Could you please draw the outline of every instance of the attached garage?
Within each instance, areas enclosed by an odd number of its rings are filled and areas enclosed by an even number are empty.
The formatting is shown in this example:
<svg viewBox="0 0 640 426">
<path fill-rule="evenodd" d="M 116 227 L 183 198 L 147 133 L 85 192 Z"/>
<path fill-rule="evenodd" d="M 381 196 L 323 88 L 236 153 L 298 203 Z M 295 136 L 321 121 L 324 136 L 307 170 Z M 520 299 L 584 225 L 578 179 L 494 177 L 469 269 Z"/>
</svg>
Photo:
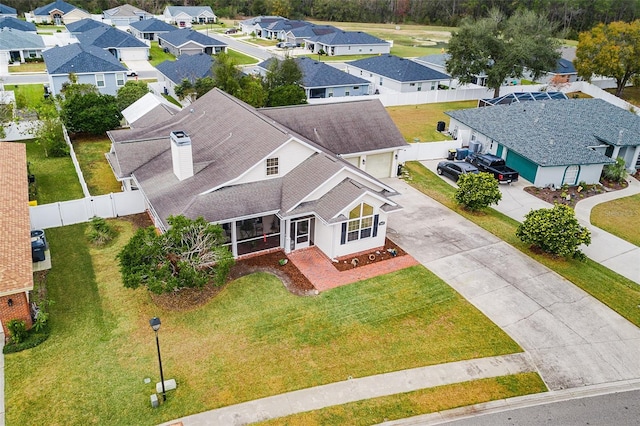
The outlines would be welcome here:
<svg viewBox="0 0 640 426">
<path fill-rule="evenodd" d="M 535 182 L 538 166 L 534 163 L 521 156 L 510 150 L 509 150 L 507 154 L 506 161 L 507 166 L 510 167 L 519 172 L 520 176 L 530 182 Z"/>
<path fill-rule="evenodd" d="M 392 176 L 393 152 L 386 152 L 388 153 L 375 154 L 366 156 L 366 172 L 377 178 L 383 178 Z"/>
<path fill-rule="evenodd" d="M 359 167 L 360 165 L 360 157 L 358 156 L 354 157 L 346 158 L 344 159 L 354 166 Z"/>
</svg>

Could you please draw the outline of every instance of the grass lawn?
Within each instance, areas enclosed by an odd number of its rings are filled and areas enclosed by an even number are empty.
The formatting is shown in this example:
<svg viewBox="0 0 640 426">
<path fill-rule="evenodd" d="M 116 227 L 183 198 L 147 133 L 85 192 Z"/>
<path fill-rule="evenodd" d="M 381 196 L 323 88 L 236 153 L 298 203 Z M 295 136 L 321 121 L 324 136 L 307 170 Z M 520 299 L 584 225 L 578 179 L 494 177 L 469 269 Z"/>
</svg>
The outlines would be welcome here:
<svg viewBox="0 0 640 426">
<path fill-rule="evenodd" d="M 23 63 L 18 66 L 12 66 L 8 67 L 9 72 L 12 73 L 35 72 L 46 72 L 46 67 L 44 62 L 39 63 L 36 62 L 32 63 Z"/>
<path fill-rule="evenodd" d="M 279 41 L 279 40 L 272 39 L 274 40 L 269 39 L 265 39 L 256 37 L 253 37 L 248 39 L 245 41 L 258 45 L 268 47 L 272 47 L 276 45 Z"/>
<path fill-rule="evenodd" d="M 235 50 L 229 48 L 227 50 L 228 56 L 232 58 L 238 65 L 248 65 L 257 64 L 259 61 L 255 58 L 244 54 Z"/>
<path fill-rule="evenodd" d="M 263 426 L 287 425 L 292 426 L 351 425 L 355 426 L 360 425 L 365 426 L 430 413 L 526 394 L 545 392 L 547 389 L 537 373 L 521 373 L 515 375 L 496 377 L 430 388 L 417 391 L 360 401 L 280 418 L 258 423 Z"/>
<path fill-rule="evenodd" d="M 589 259 L 583 262 L 572 259 L 568 260 L 535 253 L 515 236 L 518 222 L 492 209 L 482 213 L 470 213 L 463 209 L 453 201 L 454 188 L 428 169 L 416 162 L 409 162 L 405 165 L 411 176 L 410 184 L 422 192 L 465 217 L 559 274 L 605 304 L 635 325 L 640 327 L 640 287 L 632 281 Z"/>
<path fill-rule="evenodd" d="M 5 85 L 5 89 L 14 91 L 16 98 L 17 107 L 21 109 L 29 107 L 30 109 L 34 109 L 44 101 L 44 86 L 41 84 L 29 84 L 27 85 Z"/>
<path fill-rule="evenodd" d="M 107 136 L 100 138 L 86 138 L 73 141 L 74 149 L 90 193 L 92 195 L 99 195 L 108 194 L 114 192 L 121 192 L 121 184 L 116 180 L 110 167 L 104 156 L 110 149 L 111 144 Z"/>
<path fill-rule="evenodd" d="M 322 293 L 316 297 L 297 297 L 286 291 L 278 279 L 262 272 L 235 280 L 206 305 L 186 312 L 167 312 L 155 306 L 146 291 L 123 288 L 114 256 L 133 233 L 131 224 L 124 220 L 112 220 L 122 233 L 112 245 L 99 249 L 89 247 L 84 236 L 85 224 L 47 230 L 54 265 L 47 278 L 51 300 L 51 337 L 37 348 L 5 357 L 7 424 L 121 424 L 152 425 L 193 413 L 302 388 L 396 370 L 465 359 L 511 353 L 522 350 L 508 336 L 447 285 L 423 267 L 418 266 Z M 160 337 L 165 378 L 176 378 L 179 388 L 169 393 L 167 404 L 154 411 L 148 401 L 159 375 L 154 338 L 147 321 L 155 315 L 162 319 Z M 152 383 L 143 383 L 148 376 Z"/>
<path fill-rule="evenodd" d="M 84 196 L 74 167 L 70 157 L 52 158 L 54 157 L 45 157 L 43 148 L 32 140 L 26 142 L 27 152 L 27 160 L 30 165 L 30 172 L 36 176 L 37 198 L 38 204 L 44 204 L 81 198 Z"/>
<path fill-rule="evenodd" d="M 444 114 L 444 111 L 472 108 L 477 107 L 477 101 L 460 101 L 452 102 L 400 106 L 386 107 L 387 111 L 407 142 L 413 142 L 415 138 L 426 142 L 450 140 L 452 139 L 436 130 L 437 122 L 440 121 L 449 122 L 449 117 Z"/>
<path fill-rule="evenodd" d="M 640 218 L 640 193 L 632 196 L 619 199 L 596 205 L 592 210 L 591 215 L 591 220 L 592 224 L 602 229 L 636 245 L 640 247 L 640 230 L 637 225 Z"/>
<path fill-rule="evenodd" d="M 181 108 L 183 107 L 181 103 L 170 95 L 161 94 L 167 100 L 175 105 L 180 107 Z"/>
<path fill-rule="evenodd" d="M 629 87 L 625 87 L 620 97 L 630 103 L 640 108 L 640 87 L 636 86 L 631 86 Z M 608 92 L 615 95 L 616 89 L 604 89 Z"/>
<path fill-rule="evenodd" d="M 152 41 L 150 48 L 150 55 L 151 59 L 149 61 L 150 64 L 155 67 L 166 60 L 175 61 L 176 57 L 169 53 L 165 53 L 163 49 L 159 46 L 157 41 Z"/>
</svg>

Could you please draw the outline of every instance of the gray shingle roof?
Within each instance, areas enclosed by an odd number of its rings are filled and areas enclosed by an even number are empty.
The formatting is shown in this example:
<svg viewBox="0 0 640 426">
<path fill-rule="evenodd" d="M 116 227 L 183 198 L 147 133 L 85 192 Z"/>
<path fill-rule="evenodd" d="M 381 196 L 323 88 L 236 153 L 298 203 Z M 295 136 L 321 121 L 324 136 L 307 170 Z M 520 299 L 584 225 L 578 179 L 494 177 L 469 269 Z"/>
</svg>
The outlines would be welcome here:
<svg viewBox="0 0 640 426">
<path fill-rule="evenodd" d="M 167 42 L 174 46 L 179 47 L 190 41 L 192 41 L 206 47 L 213 46 L 228 46 L 225 42 L 219 40 L 213 37 L 203 34 L 191 29 L 179 29 L 157 36 L 162 40 Z"/>
<path fill-rule="evenodd" d="M 451 117 L 461 122 L 541 166 L 555 166 L 609 163 L 613 160 L 587 147 L 601 145 L 596 137 L 615 145 L 640 145 L 640 117 L 600 99 L 569 99 L 520 103 L 446 112 Z"/>
<path fill-rule="evenodd" d="M 258 17 L 254 17 L 246 19 L 242 21 L 241 20 L 241 24 L 248 25 L 254 25 L 257 23 L 265 22 L 263 23 L 269 23 L 273 22 L 277 20 L 285 19 L 285 18 L 278 16 L 256 16 Z"/>
<path fill-rule="evenodd" d="M 342 155 L 379 150 L 405 147 L 407 144 L 380 101 L 376 99 L 372 100 L 314 105 L 302 105 L 298 106 L 261 109 L 262 113 L 293 130 L 335 154 Z"/>
<path fill-rule="evenodd" d="M 11 28 L 17 30 L 29 32 L 36 32 L 36 27 L 34 23 L 28 22 L 9 16 L 0 17 L 0 28 Z"/>
<path fill-rule="evenodd" d="M 143 10 L 128 4 L 125 4 L 103 11 L 103 15 L 110 17 L 135 17 L 139 16 L 150 15 L 149 13 Z"/>
<path fill-rule="evenodd" d="M 375 56 L 354 61 L 348 63 L 348 65 L 355 67 L 401 82 L 438 81 L 447 80 L 452 77 L 411 60 L 388 54 L 386 55 Z"/>
<path fill-rule="evenodd" d="M 176 84 L 180 84 L 184 79 L 188 79 L 191 83 L 195 83 L 196 79 L 212 76 L 212 68 L 214 61 L 211 55 L 201 54 L 192 55 L 182 55 L 175 61 L 171 61 L 167 60 L 157 65 L 156 69 Z"/>
<path fill-rule="evenodd" d="M 297 38 L 307 38 L 328 34 L 333 32 L 342 31 L 337 28 L 329 25 L 320 25 L 311 24 L 303 26 L 292 28 L 289 32 Z"/>
<path fill-rule="evenodd" d="M 55 9 L 59 10 L 65 14 L 77 8 L 77 7 L 70 4 L 61 0 L 56 0 L 56 1 L 48 4 L 44 6 L 37 8 L 33 11 L 34 15 L 38 16 L 49 15 L 50 12 Z"/>
<path fill-rule="evenodd" d="M 28 32 L 17 30 L 10 28 L 2 28 L 0 31 L 0 50 L 25 49 L 29 48 L 36 49 L 43 49 L 45 46 L 44 42 L 41 36 Z"/>
<path fill-rule="evenodd" d="M 302 86 L 306 88 L 333 87 L 337 86 L 370 85 L 369 81 L 353 75 L 344 72 L 334 67 L 307 57 L 294 58 L 303 75 Z M 257 65 L 267 71 L 272 62 L 276 58 L 271 58 Z"/>
<path fill-rule="evenodd" d="M 0 3 L 0 14 L 11 15 L 17 14 L 17 10 L 14 8 Z"/>
<path fill-rule="evenodd" d="M 562 58 L 561 58 L 557 60 L 556 68 L 551 72 L 558 74 L 576 74 L 577 72 L 572 62 L 566 59 Z"/>
<path fill-rule="evenodd" d="M 181 13 L 184 13 L 192 17 L 196 17 L 203 13 L 209 13 L 214 14 L 210 6 L 166 6 L 171 16 L 175 16 Z"/>
<path fill-rule="evenodd" d="M 176 27 L 166 23 L 157 19 L 146 19 L 148 20 L 137 21 L 130 24 L 130 26 L 142 32 L 168 32 L 175 31 Z"/>
<path fill-rule="evenodd" d="M 67 30 L 72 33 L 80 33 L 85 32 L 91 30 L 95 28 L 102 27 L 109 28 L 110 26 L 98 21 L 89 18 L 85 18 L 72 23 L 66 24 Z"/>
<path fill-rule="evenodd" d="M 320 35 L 309 38 L 312 41 L 332 46 L 349 45 L 360 45 L 383 44 L 388 44 L 388 42 L 366 33 L 359 31 L 338 31 L 334 32 L 331 32 L 327 34 Z"/>
<path fill-rule="evenodd" d="M 43 55 L 48 73 L 53 75 L 62 74 L 67 74 L 71 72 L 78 73 L 110 72 L 126 71 L 126 69 L 112 54 L 98 47 L 89 45 L 83 45 L 79 43 L 75 43 L 66 46 L 56 47 L 43 51 Z"/>
<path fill-rule="evenodd" d="M 128 33 L 109 26 L 100 26 L 81 33 L 77 37 L 80 43 L 93 45 L 104 49 L 111 48 L 149 48 L 145 43 Z"/>
</svg>

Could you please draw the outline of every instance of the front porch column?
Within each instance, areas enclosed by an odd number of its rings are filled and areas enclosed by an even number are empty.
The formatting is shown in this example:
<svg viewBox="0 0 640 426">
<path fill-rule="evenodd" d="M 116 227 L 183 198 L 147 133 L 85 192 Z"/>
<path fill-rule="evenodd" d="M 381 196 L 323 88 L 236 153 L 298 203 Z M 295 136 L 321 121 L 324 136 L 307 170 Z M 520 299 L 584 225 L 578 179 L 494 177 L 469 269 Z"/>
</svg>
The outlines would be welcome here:
<svg viewBox="0 0 640 426">
<path fill-rule="evenodd" d="M 25 59 L 23 50 L 21 50 L 19 51 L 20 57 L 20 63 L 25 63 Z"/>
<path fill-rule="evenodd" d="M 281 239 L 283 238 L 285 240 L 281 240 L 281 246 L 284 247 L 285 253 L 290 253 L 291 251 L 290 225 L 290 220 L 286 220 L 282 219 L 280 223 L 280 231 Z"/>
<path fill-rule="evenodd" d="M 635 147 L 634 153 L 632 157 L 631 163 L 629 164 L 628 169 L 629 171 L 634 172 L 636 167 L 637 162 L 638 164 L 638 159 L 640 155 L 640 145 L 639 145 Z"/>
<path fill-rule="evenodd" d="M 614 147 L 611 158 L 615 160 L 616 160 L 619 154 L 620 148 L 620 146 L 614 146 Z"/>
<path fill-rule="evenodd" d="M 238 258 L 237 242 L 236 221 L 232 221 L 231 224 L 231 240 L 232 254 L 234 258 Z"/>
</svg>

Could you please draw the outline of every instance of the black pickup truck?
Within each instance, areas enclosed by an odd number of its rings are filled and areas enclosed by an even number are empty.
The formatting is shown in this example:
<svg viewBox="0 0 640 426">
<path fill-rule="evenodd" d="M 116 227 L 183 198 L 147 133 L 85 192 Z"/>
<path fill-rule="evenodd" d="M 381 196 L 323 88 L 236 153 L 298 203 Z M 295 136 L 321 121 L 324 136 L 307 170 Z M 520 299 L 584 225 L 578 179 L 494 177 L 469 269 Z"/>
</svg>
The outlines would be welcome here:
<svg viewBox="0 0 640 426">
<path fill-rule="evenodd" d="M 516 171 L 506 166 L 505 161 L 500 157 L 494 155 L 488 154 L 471 153 L 471 154 L 467 156 L 465 160 L 476 166 L 481 172 L 485 172 L 492 173 L 499 182 L 509 183 L 517 181 L 519 177 L 519 173 Z"/>
</svg>

